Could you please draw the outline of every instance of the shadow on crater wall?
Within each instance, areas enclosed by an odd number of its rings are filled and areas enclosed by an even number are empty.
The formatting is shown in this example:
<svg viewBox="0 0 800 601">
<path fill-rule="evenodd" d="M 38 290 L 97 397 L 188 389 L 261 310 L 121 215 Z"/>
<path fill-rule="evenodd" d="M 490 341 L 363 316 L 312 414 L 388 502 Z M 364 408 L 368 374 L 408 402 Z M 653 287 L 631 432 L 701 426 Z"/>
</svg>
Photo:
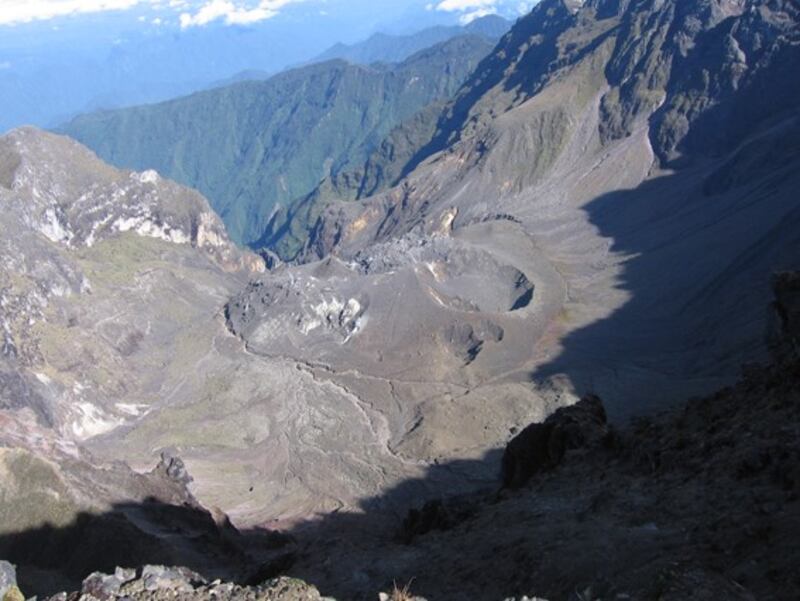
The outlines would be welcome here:
<svg viewBox="0 0 800 601">
<path fill-rule="evenodd" d="M 566 373 L 580 396 L 593 391 L 606 401 L 610 416 L 617 419 L 657 409 L 693 395 L 706 393 L 734 380 L 743 362 L 763 360 L 771 273 L 800 266 L 800 207 L 796 190 L 800 189 L 800 119 L 794 118 L 793 122 L 745 146 L 725 161 L 698 161 L 676 173 L 644 182 L 638 188 L 610 193 L 591 201 L 583 208 L 601 236 L 613 240 L 612 252 L 628 257 L 616 286 L 628 294 L 627 302 L 608 317 L 567 335 L 557 356 L 530 375 L 535 380 Z"/>
</svg>

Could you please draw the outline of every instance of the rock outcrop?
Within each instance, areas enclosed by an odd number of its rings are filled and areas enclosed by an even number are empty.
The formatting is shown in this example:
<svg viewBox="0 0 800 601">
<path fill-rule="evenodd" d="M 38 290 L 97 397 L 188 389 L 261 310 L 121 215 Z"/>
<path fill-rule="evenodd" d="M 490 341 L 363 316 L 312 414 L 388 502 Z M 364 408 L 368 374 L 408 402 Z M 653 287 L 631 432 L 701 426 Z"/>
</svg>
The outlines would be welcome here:
<svg viewBox="0 0 800 601">
<path fill-rule="evenodd" d="M 160 461 L 154 469 L 152 473 L 173 481 L 181 485 L 186 486 L 194 480 L 188 472 L 184 462 L 180 457 L 169 451 L 163 451 L 160 457 Z"/>
</svg>

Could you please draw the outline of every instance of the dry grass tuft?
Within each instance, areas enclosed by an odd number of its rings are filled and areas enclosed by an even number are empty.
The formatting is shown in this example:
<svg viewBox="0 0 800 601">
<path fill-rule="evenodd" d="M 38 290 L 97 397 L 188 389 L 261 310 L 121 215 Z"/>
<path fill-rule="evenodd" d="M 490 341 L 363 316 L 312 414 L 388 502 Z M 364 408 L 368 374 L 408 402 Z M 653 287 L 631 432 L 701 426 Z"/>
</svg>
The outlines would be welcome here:
<svg viewBox="0 0 800 601">
<path fill-rule="evenodd" d="M 393 589 L 391 594 L 389 598 L 392 601 L 411 601 L 415 598 L 413 594 L 411 594 L 410 589 L 412 583 L 414 579 L 412 578 L 405 586 L 401 588 L 397 586 L 396 580 L 393 584 Z"/>
</svg>

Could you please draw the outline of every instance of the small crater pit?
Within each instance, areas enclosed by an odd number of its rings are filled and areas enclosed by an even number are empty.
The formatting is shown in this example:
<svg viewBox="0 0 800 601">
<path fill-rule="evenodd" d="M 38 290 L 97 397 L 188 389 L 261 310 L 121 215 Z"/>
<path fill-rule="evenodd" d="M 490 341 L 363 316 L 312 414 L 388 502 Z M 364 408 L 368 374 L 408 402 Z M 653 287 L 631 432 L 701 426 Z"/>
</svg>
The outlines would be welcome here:
<svg viewBox="0 0 800 601">
<path fill-rule="evenodd" d="M 524 274 L 513 266 L 500 264 L 487 253 L 470 253 L 456 258 L 452 254 L 447 261 L 425 263 L 424 280 L 432 297 L 440 304 L 460 311 L 498 313 L 518 311 L 525 308 L 533 301 L 534 285 Z"/>
</svg>

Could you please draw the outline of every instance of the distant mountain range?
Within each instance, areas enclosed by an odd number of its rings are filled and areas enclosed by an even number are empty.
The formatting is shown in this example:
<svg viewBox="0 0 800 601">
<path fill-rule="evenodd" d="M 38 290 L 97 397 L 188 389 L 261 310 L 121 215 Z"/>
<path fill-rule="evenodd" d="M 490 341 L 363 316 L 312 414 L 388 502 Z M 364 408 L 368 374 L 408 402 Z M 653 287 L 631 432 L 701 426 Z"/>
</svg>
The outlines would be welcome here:
<svg viewBox="0 0 800 601">
<path fill-rule="evenodd" d="M 458 36 L 470 34 L 479 35 L 495 42 L 511 28 L 511 21 L 497 15 L 489 15 L 474 20 L 463 26 L 450 26 L 438 25 L 405 35 L 398 34 L 376 33 L 365 40 L 354 44 L 338 43 L 304 64 L 310 64 L 337 59 L 342 59 L 352 63 L 367 65 L 378 62 L 389 63 L 399 63 L 419 51 Z M 213 83 L 209 87 L 220 87 L 243 81 L 267 79 L 275 73 L 254 69 L 248 69 Z"/>
<path fill-rule="evenodd" d="M 409 35 L 395 35 L 384 33 L 376 33 L 364 41 L 350 45 L 338 43 L 313 59 L 311 62 L 319 62 L 334 59 L 343 59 L 353 63 L 366 64 L 377 62 L 385 62 L 390 63 L 401 62 L 416 52 L 460 35 L 475 34 L 496 41 L 511 28 L 511 22 L 497 15 L 489 15 L 474 20 L 463 26 L 434 26 Z"/>
<path fill-rule="evenodd" d="M 205 28 L 183 31 L 153 26 L 123 29 L 121 25 L 113 27 L 99 17 L 86 17 L 87 23 L 82 27 L 72 20 L 64 26 L 66 40 L 40 47 L 3 48 L 0 41 L 0 62 L 8 64 L 0 72 L 0 131 L 20 125 L 54 126 L 80 112 L 160 101 L 196 91 L 245 69 L 256 69 L 276 72 L 309 56 L 291 33 L 276 29 L 269 23 L 246 28 L 211 25 Z M 104 27 L 120 30 L 102 46 L 95 39 Z M 51 32 L 42 25 L 31 33 L 31 38 L 47 40 Z"/>
<path fill-rule="evenodd" d="M 431 103 L 448 99 L 494 45 L 485 36 L 463 35 L 418 52 L 397 65 L 362 66 L 334 60 L 281 73 L 265 81 L 244 82 L 159 104 L 93 113 L 75 118 L 60 130 L 93 149 L 103 159 L 115 165 L 142 170 L 150 169 L 202 191 L 223 218 L 234 241 L 253 244 L 263 237 L 277 208 L 311 192 L 321 180 L 353 165 L 360 165 L 392 129 Z"/>
</svg>

